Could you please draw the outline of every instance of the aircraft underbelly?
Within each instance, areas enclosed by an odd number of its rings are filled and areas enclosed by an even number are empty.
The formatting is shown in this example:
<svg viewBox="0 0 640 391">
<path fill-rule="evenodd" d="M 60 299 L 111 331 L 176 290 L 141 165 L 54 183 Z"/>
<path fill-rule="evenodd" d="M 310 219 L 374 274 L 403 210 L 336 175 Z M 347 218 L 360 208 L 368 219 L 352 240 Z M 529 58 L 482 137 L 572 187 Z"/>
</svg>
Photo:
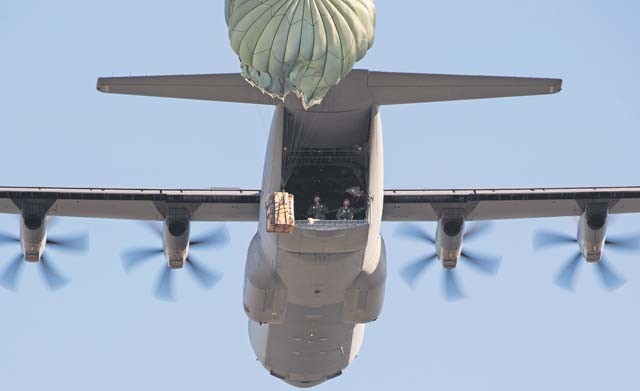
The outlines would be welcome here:
<svg viewBox="0 0 640 391">
<path fill-rule="evenodd" d="M 262 259 L 260 261 L 273 266 L 272 273 L 278 276 L 277 283 L 270 288 L 264 287 L 263 291 L 272 291 L 269 297 L 279 297 L 286 298 L 282 305 L 274 304 L 265 311 L 282 312 L 274 321 L 263 322 L 253 318 L 249 323 L 249 331 L 252 344 L 258 358 L 272 375 L 298 387 L 310 387 L 340 375 L 356 356 L 361 346 L 366 323 L 376 319 L 382 307 L 386 274 L 386 260 L 382 240 L 367 244 L 367 235 L 363 235 L 361 245 L 352 244 L 347 248 L 359 250 L 346 253 L 296 253 L 278 248 L 276 260 Z M 364 272 L 365 256 L 368 246 L 378 246 L 379 265 L 373 273 Z M 249 278 L 246 284 L 255 286 L 266 279 L 251 276 L 252 269 L 269 274 L 267 267 L 249 268 Z M 256 304 L 245 303 L 245 307 L 260 306 L 265 302 L 261 298 Z M 257 236 L 251 246 L 257 249 L 261 240 Z M 358 237 L 356 229 L 351 238 Z M 290 248 L 291 244 L 286 244 L 284 248 Z M 283 288 L 284 293 L 275 292 Z M 363 230 L 368 231 L 366 223 Z"/>
<path fill-rule="evenodd" d="M 250 320 L 250 336 L 255 350 L 262 350 L 262 363 L 273 375 L 293 385 L 301 387 L 316 385 L 341 374 L 356 356 L 361 344 L 365 326 L 361 324 L 352 324 L 342 321 L 342 303 L 320 307 L 308 307 L 290 304 L 287 309 L 287 320 L 281 325 L 259 324 Z"/>
</svg>

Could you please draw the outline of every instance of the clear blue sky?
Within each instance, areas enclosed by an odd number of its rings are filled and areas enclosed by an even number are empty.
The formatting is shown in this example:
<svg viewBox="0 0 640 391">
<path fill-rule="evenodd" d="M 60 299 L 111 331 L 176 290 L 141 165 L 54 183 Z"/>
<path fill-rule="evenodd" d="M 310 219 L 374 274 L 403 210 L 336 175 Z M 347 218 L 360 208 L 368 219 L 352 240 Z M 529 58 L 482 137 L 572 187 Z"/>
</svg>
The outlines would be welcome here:
<svg viewBox="0 0 640 391">
<path fill-rule="evenodd" d="M 558 77 L 565 78 L 565 91 L 555 96 L 385 108 L 386 186 L 390 187 L 505 187 L 638 185 L 640 58 L 638 54 L 640 5 L 633 1 L 415 1 L 378 1 L 377 45 L 359 66 L 377 70 Z M 3 0 L 0 4 L 0 127 L 2 134 L 0 185 L 170 187 L 259 186 L 271 109 L 250 106 L 105 95 L 95 92 L 96 77 L 116 75 L 235 72 L 239 63 L 228 45 L 222 0 L 136 1 L 113 0 L 108 2 Z M 532 232 L 545 226 L 573 233 L 573 219 L 499 222 L 491 234 L 471 247 L 504 255 L 501 273 L 493 280 L 462 269 L 468 300 L 452 305 L 439 296 L 440 275 L 434 269 L 411 291 L 397 277 L 401 265 L 429 249 L 393 237 L 394 224 L 384 226 L 389 255 L 389 278 L 385 310 L 377 322 L 369 326 L 359 359 L 341 377 L 321 386 L 322 390 L 372 389 L 495 390 L 638 390 L 640 263 L 639 256 L 610 254 L 614 264 L 630 281 L 612 295 L 600 289 L 590 267 L 583 268 L 574 296 L 553 287 L 552 277 L 573 248 L 534 253 L 531 248 Z M 160 263 L 124 275 L 119 259 L 120 250 L 154 241 L 154 237 L 136 223 L 69 219 L 54 228 L 57 233 L 91 232 L 91 250 L 85 257 L 50 253 L 73 283 L 57 294 L 47 293 L 34 267 L 25 268 L 19 294 L 0 290 L 0 388 L 7 390 L 61 389 L 76 390 L 191 390 L 238 389 L 283 390 L 289 387 L 268 375 L 256 360 L 249 343 L 241 299 L 246 248 L 256 229 L 256 224 L 230 224 L 231 245 L 205 255 L 226 277 L 214 291 L 202 291 L 185 276 L 178 281 L 178 303 L 165 305 L 149 294 Z M 640 218 L 629 215 L 615 220 L 611 233 L 640 232 Z M 0 228 L 17 232 L 16 218 L 0 215 Z M 2 257 L 8 262 L 18 249 L 2 247 Z"/>
</svg>

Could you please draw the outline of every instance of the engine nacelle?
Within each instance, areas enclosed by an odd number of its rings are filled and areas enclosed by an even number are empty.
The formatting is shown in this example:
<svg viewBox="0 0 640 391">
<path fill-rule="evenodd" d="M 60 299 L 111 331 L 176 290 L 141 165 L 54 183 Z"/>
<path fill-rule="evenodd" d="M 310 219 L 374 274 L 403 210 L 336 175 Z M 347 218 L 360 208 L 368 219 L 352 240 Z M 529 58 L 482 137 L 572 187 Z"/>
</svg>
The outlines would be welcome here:
<svg viewBox="0 0 640 391">
<path fill-rule="evenodd" d="M 182 269 L 188 257 L 190 236 L 190 222 L 188 219 L 180 218 L 176 219 L 172 218 L 167 218 L 163 225 L 163 245 L 165 256 L 168 261 L 169 267 L 173 269 Z"/>
<path fill-rule="evenodd" d="M 608 213 L 607 204 L 601 205 L 588 205 L 579 221 L 577 236 L 581 252 L 587 262 L 595 263 L 601 260 L 606 238 L 606 234 L 608 218 Z"/>
<path fill-rule="evenodd" d="M 35 213 L 28 211 L 21 213 L 21 225 L 20 234 L 21 244 L 25 259 L 30 262 L 38 262 L 41 258 L 46 245 L 46 238 L 47 234 L 46 229 L 46 215 L 42 213 Z"/>
<path fill-rule="evenodd" d="M 447 269 L 452 269 L 456 267 L 461 255 L 462 250 L 465 221 L 463 217 L 457 216 L 449 216 L 443 215 L 438 222 L 438 225 L 436 235 L 436 249 L 438 258 L 442 261 L 443 267 Z"/>
</svg>

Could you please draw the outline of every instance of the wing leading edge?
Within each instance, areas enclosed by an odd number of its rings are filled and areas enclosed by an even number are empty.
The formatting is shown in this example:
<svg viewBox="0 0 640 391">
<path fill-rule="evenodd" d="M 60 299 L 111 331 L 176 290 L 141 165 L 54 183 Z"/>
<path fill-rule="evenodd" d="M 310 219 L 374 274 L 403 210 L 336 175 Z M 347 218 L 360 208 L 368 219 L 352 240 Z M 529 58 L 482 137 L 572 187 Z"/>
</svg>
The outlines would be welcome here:
<svg viewBox="0 0 640 391">
<path fill-rule="evenodd" d="M 456 210 L 469 221 L 537 218 L 571 216 L 579 216 L 584 212 L 587 205 L 593 204 L 606 205 L 610 214 L 640 213 L 640 187 L 619 187 L 613 188 L 515 189 L 463 190 L 385 190 L 383 221 L 437 221 L 445 210 Z"/>
</svg>

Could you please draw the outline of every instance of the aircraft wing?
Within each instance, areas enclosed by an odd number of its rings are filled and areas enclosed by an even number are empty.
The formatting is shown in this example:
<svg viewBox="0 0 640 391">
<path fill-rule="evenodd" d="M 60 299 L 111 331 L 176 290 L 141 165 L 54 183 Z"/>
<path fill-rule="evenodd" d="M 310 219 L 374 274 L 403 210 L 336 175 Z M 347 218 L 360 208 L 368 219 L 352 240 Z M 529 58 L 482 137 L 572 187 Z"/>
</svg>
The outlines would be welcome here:
<svg viewBox="0 0 640 391">
<path fill-rule="evenodd" d="M 258 220 L 260 204 L 260 190 L 222 189 L 184 190 L 180 189 L 118 189 L 96 188 L 54 188 L 0 187 L 0 214 L 18 214 L 29 205 L 36 205 L 44 209 L 49 216 L 163 221 L 169 208 L 177 208 L 188 211 L 192 221 L 208 221 L 249 222 Z M 517 189 L 459 190 L 387 190 L 384 194 L 383 221 L 437 221 L 444 210 L 460 210 L 467 221 L 577 216 L 581 215 L 588 204 L 606 204 L 610 214 L 640 213 L 640 187 L 618 187 L 614 188 Z"/>
<path fill-rule="evenodd" d="M 467 221 L 538 218 L 569 216 L 580 216 L 585 210 L 586 205 L 595 204 L 606 204 L 610 214 L 640 213 L 640 187 L 618 187 L 612 188 L 516 189 L 460 190 L 385 190 L 383 221 L 437 221 L 444 210 L 459 210 Z"/>
<path fill-rule="evenodd" d="M 20 214 L 23 209 L 33 207 L 46 211 L 47 216 L 55 216 L 162 221 L 168 210 L 172 208 L 186 211 L 192 221 L 258 221 L 260 197 L 260 190 L 220 189 L 198 190 L 178 190 L 81 188 L 34 188 L 0 187 L 0 213 L 9 214 Z"/>
</svg>

